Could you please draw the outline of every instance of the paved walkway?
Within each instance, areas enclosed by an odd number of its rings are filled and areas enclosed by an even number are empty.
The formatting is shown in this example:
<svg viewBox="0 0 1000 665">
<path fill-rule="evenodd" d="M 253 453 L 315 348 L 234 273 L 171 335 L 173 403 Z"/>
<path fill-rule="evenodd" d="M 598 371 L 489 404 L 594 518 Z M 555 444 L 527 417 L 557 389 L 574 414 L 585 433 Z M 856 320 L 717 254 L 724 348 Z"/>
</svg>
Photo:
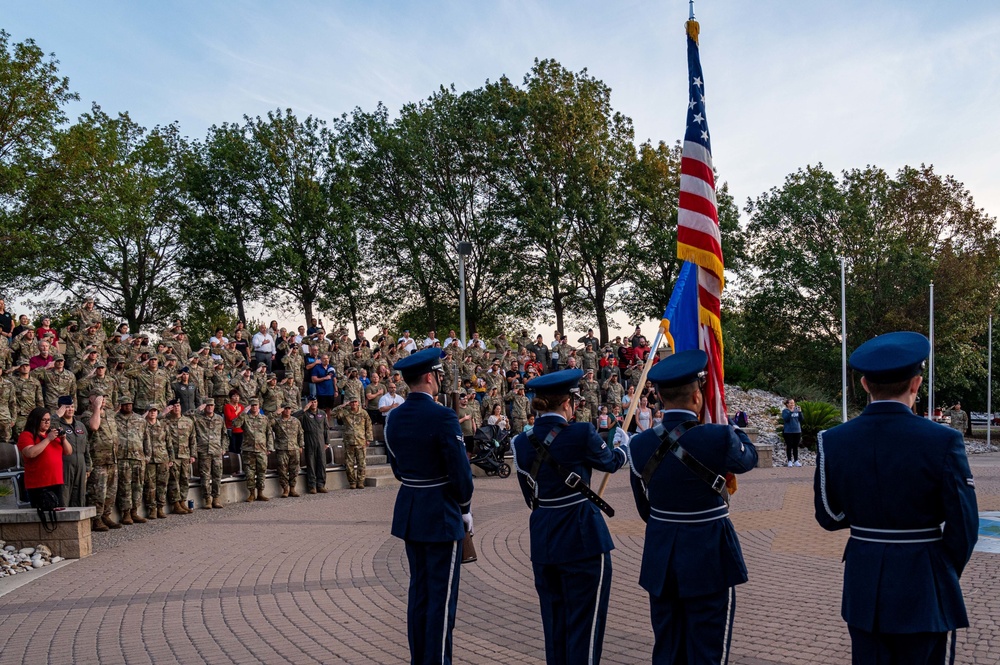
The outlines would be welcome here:
<svg viewBox="0 0 1000 665">
<path fill-rule="evenodd" d="M 95 535 L 95 555 L 44 576 L 0 598 L 0 663 L 313 663 L 401 663 L 407 661 L 405 622 L 406 563 L 402 543 L 388 535 L 395 488 L 376 488 L 233 506 Z M 844 534 L 830 534 L 817 527 L 812 517 L 811 468 L 758 469 L 742 477 L 732 508 L 752 580 L 738 589 L 732 662 L 741 665 L 849 663 L 849 638 L 839 615 Z M 456 663 L 543 663 L 542 633 L 528 559 L 527 512 L 513 479 L 477 478 L 474 506 L 479 562 L 463 567 L 456 636 Z M 623 471 L 613 477 L 606 496 L 619 513 L 609 522 L 618 548 L 613 554 L 614 578 L 604 663 L 647 663 L 652 645 L 646 597 L 636 583 L 644 534 Z M 959 634 L 959 663 L 1000 663 L 1000 556 L 976 552 L 962 580 L 973 626 Z M 1000 510 L 1000 456 L 973 457 L 981 510 Z"/>
</svg>

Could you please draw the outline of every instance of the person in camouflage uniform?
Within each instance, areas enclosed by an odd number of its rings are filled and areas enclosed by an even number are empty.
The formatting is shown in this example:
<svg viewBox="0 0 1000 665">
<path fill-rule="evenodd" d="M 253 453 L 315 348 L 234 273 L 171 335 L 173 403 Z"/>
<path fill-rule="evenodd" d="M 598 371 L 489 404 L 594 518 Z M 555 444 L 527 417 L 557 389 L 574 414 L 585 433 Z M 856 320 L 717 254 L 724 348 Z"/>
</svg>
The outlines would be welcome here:
<svg viewBox="0 0 1000 665">
<path fill-rule="evenodd" d="M 293 415 L 302 425 L 304 440 L 302 466 L 306 467 L 306 481 L 308 494 L 327 493 L 325 486 L 326 478 L 326 463 L 325 452 L 329 442 L 329 423 L 327 413 L 318 409 L 318 403 L 316 397 L 310 397 L 304 410 L 297 411 Z"/>
<path fill-rule="evenodd" d="M 259 406 L 264 415 L 271 417 L 277 414 L 280 409 L 282 404 L 286 401 L 286 396 L 282 388 L 278 386 L 276 373 L 267 373 L 266 380 L 260 391 Z"/>
<path fill-rule="evenodd" d="M 585 371 L 590 370 L 597 371 L 599 358 L 592 345 L 588 342 L 584 351 L 578 355 L 581 362 L 581 368 Z"/>
<path fill-rule="evenodd" d="M 586 418 L 596 424 L 597 410 L 600 404 L 600 386 L 594 378 L 594 370 L 588 369 L 585 374 L 579 385 L 580 393 L 586 404 L 585 411 L 589 414 Z M 582 416 L 578 413 L 577 420 L 580 421 Z"/>
<path fill-rule="evenodd" d="M 110 339 L 105 344 L 105 350 L 104 355 L 108 357 L 127 357 L 129 353 L 129 345 L 121 340 L 121 333 L 115 332 Z"/>
<path fill-rule="evenodd" d="M 229 385 L 239 391 L 241 403 L 248 404 L 250 399 L 259 396 L 259 392 L 261 387 L 265 381 L 266 373 L 266 365 L 261 364 L 256 373 L 249 368 L 245 366 L 240 374 L 235 376 L 229 381 Z"/>
<path fill-rule="evenodd" d="M 292 417 L 292 409 L 296 407 L 294 402 L 289 401 L 284 403 L 281 413 L 272 423 L 274 446 L 276 452 L 279 484 L 282 489 L 282 498 L 289 497 L 298 497 L 295 487 L 298 477 L 300 452 L 304 447 L 304 434 L 301 424 L 298 419 Z"/>
<path fill-rule="evenodd" d="M 596 423 L 597 413 L 596 405 L 592 403 L 589 394 L 585 396 L 581 394 L 581 399 L 577 402 L 574 413 L 574 418 L 576 422 L 585 422 Z"/>
<path fill-rule="evenodd" d="M 116 395 L 134 395 L 135 389 L 135 383 L 127 374 L 127 364 L 132 362 L 123 357 L 115 357 L 106 360 L 106 374 L 114 381 Z M 94 367 L 95 374 L 97 368 L 103 361 L 99 361 Z"/>
<path fill-rule="evenodd" d="M 159 360 L 158 356 L 152 356 L 146 362 L 145 367 L 137 368 L 128 371 L 124 374 L 134 381 L 135 391 L 134 397 L 136 410 L 144 412 L 153 403 L 164 403 L 172 398 L 170 383 L 170 377 L 166 371 L 159 367 Z"/>
<path fill-rule="evenodd" d="M 34 329 L 30 328 L 21 333 L 11 341 L 11 349 L 13 357 L 18 360 L 27 360 L 39 354 L 39 344 L 36 338 Z"/>
<path fill-rule="evenodd" d="M 205 394 L 210 396 L 214 403 L 217 410 L 221 411 L 228 401 L 229 383 L 229 374 L 225 366 L 225 361 L 215 361 L 213 369 L 207 373 L 206 379 L 210 385 L 210 391 Z"/>
<path fill-rule="evenodd" d="M 206 373 L 205 368 L 202 364 L 204 358 L 208 356 L 203 356 L 199 353 L 188 357 L 188 372 L 190 376 L 190 381 L 197 387 L 199 395 L 203 397 L 211 394 L 206 391 Z"/>
<path fill-rule="evenodd" d="M 530 412 L 530 405 L 525 393 L 524 386 L 519 383 L 514 383 L 512 391 L 505 397 L 505 401 L 509 402 L 511 406 L 511 431 L 515 433 L 520 433 L 527 422 L 528 415 Z"/>
<path fill-rule="evenodd" d="M 487 396 L 482 401 L 480 405 L 481 415 L 481 419 L 485 419 L 488 415 L 492 413 L 495 406 L 504 404 L 503 399 L 500 395 L 497 387 L 489 387 Z"/>
<path fill-rule="evenodd" d="M 168 411 L 163 421 L 166 428 L 168 450 L 172 457 L 173 464 L 169 465 L 168 496 L 172 512 L 183 515 L 193 512 L 187 506 L 191 464 L 195 462 L 194 452 L 198 449 L 193 419 L 182 414 L 179 399 L 173 399 L 168 404 Z"/>
<path fill-rule="evenodd" d="M 616 405 L 620 406 L 624 395 L 623 385 L 619 382 L 617 374 L 612 374 L 603 386 L 605 393 L 605 403 L 609 408 L 609 412 L 612 407 Z"/>
<path fill-rule="evenodd" d="M 359 372 L 358 368 L 351 368 L 348 372 L 348 379 L 344 383 L 343 390 L 344 404 L 353 399 L 357 399 L 360 403 L 363 397 L 364 391 L 364 386 L 361 382 L 358 377 Z"/>
<path fill-rule="evenodd" d="M 75 400 L 77 396 L 77 383 L 76 378 L 72 373 L 65 369 L 65 359 L 63 355 L 57 353 L 53 358 L 53 366 L 49 368 L 38 368 L 34 373 L 42 384 L 45 406 L 50 412 L 54 412 L 58 407 L 58 399 L 62 396 L 71 396 Z"/>
<path fill-rule="evenodd" d="M 18 412 L 18 405 L 16 388 L 12 382 L 3 377 L 3 369 L 0 367 L 0 445 L 6 442 L 13 441 L 12 436 L 14 429 L 15 422 Z"/>
<path fill-rule="evenodd" d="M 118 456 L 119 440 L 115 418 L 109 403 L 105 403 L 105 397 L 99 389 L 94 389 L 88 398 L 90 408 L 79 417 L 86 424 L 89 433 L 88 444 L 91 460 L 93 465 L 87 483 L 87 503 L 96 507 L 96 516 L 93 521 L 92 530 L 98 532 L 121 528 L 120 524 L 114 521 L 110 514 L 117 497 Z"/>
<path fill-rule="evenodd" d="M 84 346 L 82 342 L 82 335 L 79 330 L 78 322 L 74 320 L 70 320 L 65 328 L 60 331 L 60 339 L 65 345 L 64 353 L 66 360 L 66 368 L 75 372 L 77 363 L 83 355 Z M 86 395 L 79 404 L 81 408 L 86 406 Z"/>
<path fill-rule="evenodd" d="M 150 452 L 149 459 L 146 466 L 146 480 L 145 487 L 147 511 L 150 518 L 163 519 L 167 517 L 165 510 L 170 472 L 170 468 L 173 464 L 173 456 L 168 444 L 168 430 L 165 421 L 159 419 L 160 404 L 153 404 L 146 412 L 146 429 Z"/>
<path fill-rule="evenodd" d="M 118 506 L 122 524 L 129 525 L 136 523 L 141 524 L 147 521 L 138 512 L 142 504 L 145 481 L 146 460 L 150 457 L 149 442 L 146 431 L 146 422 L 144 418 L 133 411 L 133 401 L 131 397 L 125 396 L 120 399 L 118 413 L 114 416 L 119 439 L 118 472 L 118 488 L 117 492 Z"/>
<path fill-rule="evenodd" d="M 16 437 L 23 430 L 28 416 L 33 409 L 44 407 L 44 403 L 41 384 L 38 380 L 30 375 L 30 368 L 28 359 L 20 359 L 15 366 L 16 370 L 14 375 L 9 378 L 15 390 L 17 405 L 17 413 L 15 419 L 13 436 Z"/>
<path fill-rule="evenodd" d="M 103 316 L 100 310 L 96 309 L 94 297 L 87 297 L 81 307 L 72 313 L 73 317 L 80 322 L 81 326 L 86 329 L 94 325 L 100 327 L 103 321 Z"/>
<path fill-rule="evenodd" d="M 470 395 L 466 392 L 462 392 L 458 397 L 458 402 L 455 410 L 462 433 L 467 453 L 475 453 L 474 436 L 483 420 L 479 407 L 476 403 L 474 395 Z"/>
<path fill-rule="evenodd" d="M 77 381 L 77 400 L 79 404 L 86 404 L 89 395 L 96 390 L 105 396 L 106 403 L 113 409 L 117 409 L 120 392 L 118 386 L 118 382 L 113 378 L 107 375 L 107 368 L 104 360 L 100 360 L 88 374 Z"/>
<path fill-rule="evenodd" d="M 405 399 L 409 393 L 409 387 L 403 380 L 400 372 L 394 371 L 389 380 L 396 385 L 397 393 L 398 394 Z"/>
<path fill-rule="evenodd" d="M 968 420 L 968 415 L 962 410 L 960 402 L 956 402 L 947 413 L 950 417 L 950 427 L 960 432 L 964 437 L 969 423 Z"/>
<path fill-rule="evenodd" d="M 301 386 L 295 383 L 292 377 L 286 376 L 279 385 L 282 397 L 279 403 L 282 406 L 273 414 L 268 414 L 271 419 L 280 415 L 280 410 L 286 402 L 295 405 L 296 410 L 301 402 Z"/>
<path fill-rule="evenodd" d="M 346 403 L 333 410 L 332 414 L 344 425 L 343 438 L 345 449 L 345 461 L 348 484 L 348 489 L 363 489 L 366 475 L 366 448 L 373 439 L 373 430 L 371 420 L 367 413 L 360 408 L 360 398 L 352 396 Z"/>
<path fill-rule="evenodd" d="M 215 412 L 215 402 L 206 398 L 193 417 L 197 447 L 197 460 L 202 489 L 203 509 L 223 508 L 220 498 L 222 471 L 222 458 L 228 448 L 229 440 L 223 417 Z"/>
<path fill-rule="evenodd" d="M 243 430 L 243 440 L 241 452 L 248 494 L 246 502 L 261 501 L 269 501 L 268 497 L 264 494 L 268 452 L 274 450 L 274 437 L 270 421 L 260 410 L 260 399 L 251 397 L 248 409 L 242 413 L 234 420 L 233 425 Z"/>
<path fill-rule="evenodd" d="M 293 341 L 288 347 L 287 352 L 282 361 L 285 371 L 284 377 L 291 378 L 293 383 L 301 389 L 301 387 L 304 377 L 304 359 L 301 353 L 300 346 Z"/>
</svg>

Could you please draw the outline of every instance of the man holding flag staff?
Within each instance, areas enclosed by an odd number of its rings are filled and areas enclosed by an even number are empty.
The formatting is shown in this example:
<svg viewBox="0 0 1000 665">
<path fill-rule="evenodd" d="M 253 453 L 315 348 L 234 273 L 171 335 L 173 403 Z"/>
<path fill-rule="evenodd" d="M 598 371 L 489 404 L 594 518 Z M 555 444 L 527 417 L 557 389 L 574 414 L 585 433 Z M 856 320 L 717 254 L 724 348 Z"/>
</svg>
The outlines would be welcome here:
<svg viewBox="0 0 1000 665">
<path fill-rule="evenodd" d="M 612 574 L 610 552 L 614 547 L 602 511 L 610 517 L 615 513 L 589 486 L 593 469 L 614 473 L 626 463 L 625 448 L 610 448 L 590 422 L 571 423 L 575 406 L 574 394 L 583 375 L 582 370 L 570 369 L 552 373 L 529 381 L 526 389 L 534 394 L 532 409 L 539 413 L 531 432 L 520 434 L 513 442 L 514 463 L 523 495 L 532 512 L 530 517 L 531 559 L 542 617 L 547 665 L 599 664 L 603 643 Z"/>
<path fill-rule="evenodd" d="M 734 526 L 729 518 L 726 473 L 743 473 L 757 466 L 757 451 L 744 431 L 729 425 L 698 423 L 704 404 L 703 390 L 708 359 L 702 350 L 688 350 L 670 356 L 653 367 L 647 376 L 656 386 L 665 409 L 663 423 L 634 437 L 629 445 L 630 477 L 638 512 L 647 525 L 639 583 L 650 595 L 650 611 L 655 640 L 652 660 L 653 664 L 727 663 L 735 608 L 735 585 L 747 582 L 747 572 Z"/>
<path fill-rule="evenodd" d="M 470 507 L 473 490 L 472 474 L 458 420 L 454 411 L 435 402 L 443 381 L 442 352 L 441 348 L 430 348 L 401 359 L 394 366 L 410 388 L 405 402 L 388 413 L 384 431 L 389 462 L 395 476 L 402 484 L 397 495 L 391 529 L 392 535 L 404 540 L 410 571 L 407 617 L 407 630 L 412 663 L 445 665 L 452 663 L 452 633 L 455 621 L 464 535 L 474 530 Z"/>
</svg>

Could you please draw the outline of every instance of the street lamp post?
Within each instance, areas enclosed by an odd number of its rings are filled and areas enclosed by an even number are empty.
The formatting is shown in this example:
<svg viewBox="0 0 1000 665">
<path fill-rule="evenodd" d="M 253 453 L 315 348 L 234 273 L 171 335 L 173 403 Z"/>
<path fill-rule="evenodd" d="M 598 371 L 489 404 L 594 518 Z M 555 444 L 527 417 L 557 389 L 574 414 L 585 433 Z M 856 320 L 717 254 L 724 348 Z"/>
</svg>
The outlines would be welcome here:
<svg viewBox="0 0 1000 665">
<path fill-rule="evenodd" d="M 468 242 L 459 242 L 457 246 L 459 257 L 460 298 L 460 332 L 463 348 L 467 347 L 466 326 L 466 290 L 465 267 L 465 257 L 471 255 L 472 251 L 472 244 Z"/>
</svg>

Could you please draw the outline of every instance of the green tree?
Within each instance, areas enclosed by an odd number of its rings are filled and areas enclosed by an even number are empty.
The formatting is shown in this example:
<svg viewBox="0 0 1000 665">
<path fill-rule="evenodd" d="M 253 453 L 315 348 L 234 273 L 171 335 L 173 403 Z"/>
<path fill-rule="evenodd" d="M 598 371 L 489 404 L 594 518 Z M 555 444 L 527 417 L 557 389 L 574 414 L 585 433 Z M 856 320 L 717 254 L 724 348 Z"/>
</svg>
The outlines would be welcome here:
<svg viewBox="0 0 1000 665">
<path fill-rule="evenodd" d="M 270 229 L 270 221 L 262 209 L 254 187 L 262 178 L 263 160 L 247 137 L 245 129 L 238 125 L 212 126 L 204 143 L 194 142 L 184 161 L 184 184 L 189 205 L 180 227 L 181 254 L 180 263 L 186 273 L 186 283 L 193 287 L 199 299 L 210 297 L 221 298 L 223 307 L 235 306 L 238 320 L 246 322 L 246 302 L 260 299 L 263 294 L 263 276 L 268 267 L 268 255 L 264 240 Z"/>
<path fill-rule="evenodd" d="M 177 236 L 183 212 L 180 157 L 187 148 L 175 124 L 147 131 L 124 113 L 112 118 L 96 105 L 56 139 L 55 151 L 38 180 L 38 188 L 48 195 L 39 198 L 34 214 L 52 226 L 68 251 L 47 272 L 56 285 L 78 297 L 88 294 L 100 296 L 105 312 L 128 323 L 134 333 L 143 325 L 162 324 L 178 312 L 180 299 Z"/>
<path fill-rule="evenodd" d="M 49 229 L 27 222 L 31 207 L 27 204 L 37 173 L 52 150 L 52 142 L 58 128 L 66 121 L 65 105 L 70 101 L 78 99 L 78 95 L 70 91 L 68 79 L 59 75 L 58 62 L 53 55 L 46 56 L 32 39 L 11 45 L 9 33 L 0 29 L 0 101 L 0 171 L 0 241 L 4 248 L 4 259 L 0 264 L 0 280 L 7 288 L 26 289 L 44 273 L 45 269 L 59 262 L 59 246 L 53 247 L 48 240 Z M 35 196 L 43 192 L 35 187 Z"/>
<path fill-rule="evenodd" d="M 773 189 L 748 204 L 749 261 L 744 276 L 748 290 L 740 302 L 740 326 L 734 330 L 740 345 L 754 350 L 740 359 L 761 382 L 771 384 L 793 375 L 829 386 L 839 385 L 840 311 L 839 256 L 846 256 L 849 347 L 854 347 L 878 334 L 903 329 L 927 332 L 929 282 L 935 282 L 937 391 L 964 387 L 983 375 L 981 340 L 995 295 L 1000 255 L 995 220 L 976 207 L 969 192 L 950 176 L 939 176 L 928 166 L 901 168 L 894 178 L 876 167 L 846 171 L 839 179 L 819 165 L 790 174 L 782 187 Z"/>
</svg>

